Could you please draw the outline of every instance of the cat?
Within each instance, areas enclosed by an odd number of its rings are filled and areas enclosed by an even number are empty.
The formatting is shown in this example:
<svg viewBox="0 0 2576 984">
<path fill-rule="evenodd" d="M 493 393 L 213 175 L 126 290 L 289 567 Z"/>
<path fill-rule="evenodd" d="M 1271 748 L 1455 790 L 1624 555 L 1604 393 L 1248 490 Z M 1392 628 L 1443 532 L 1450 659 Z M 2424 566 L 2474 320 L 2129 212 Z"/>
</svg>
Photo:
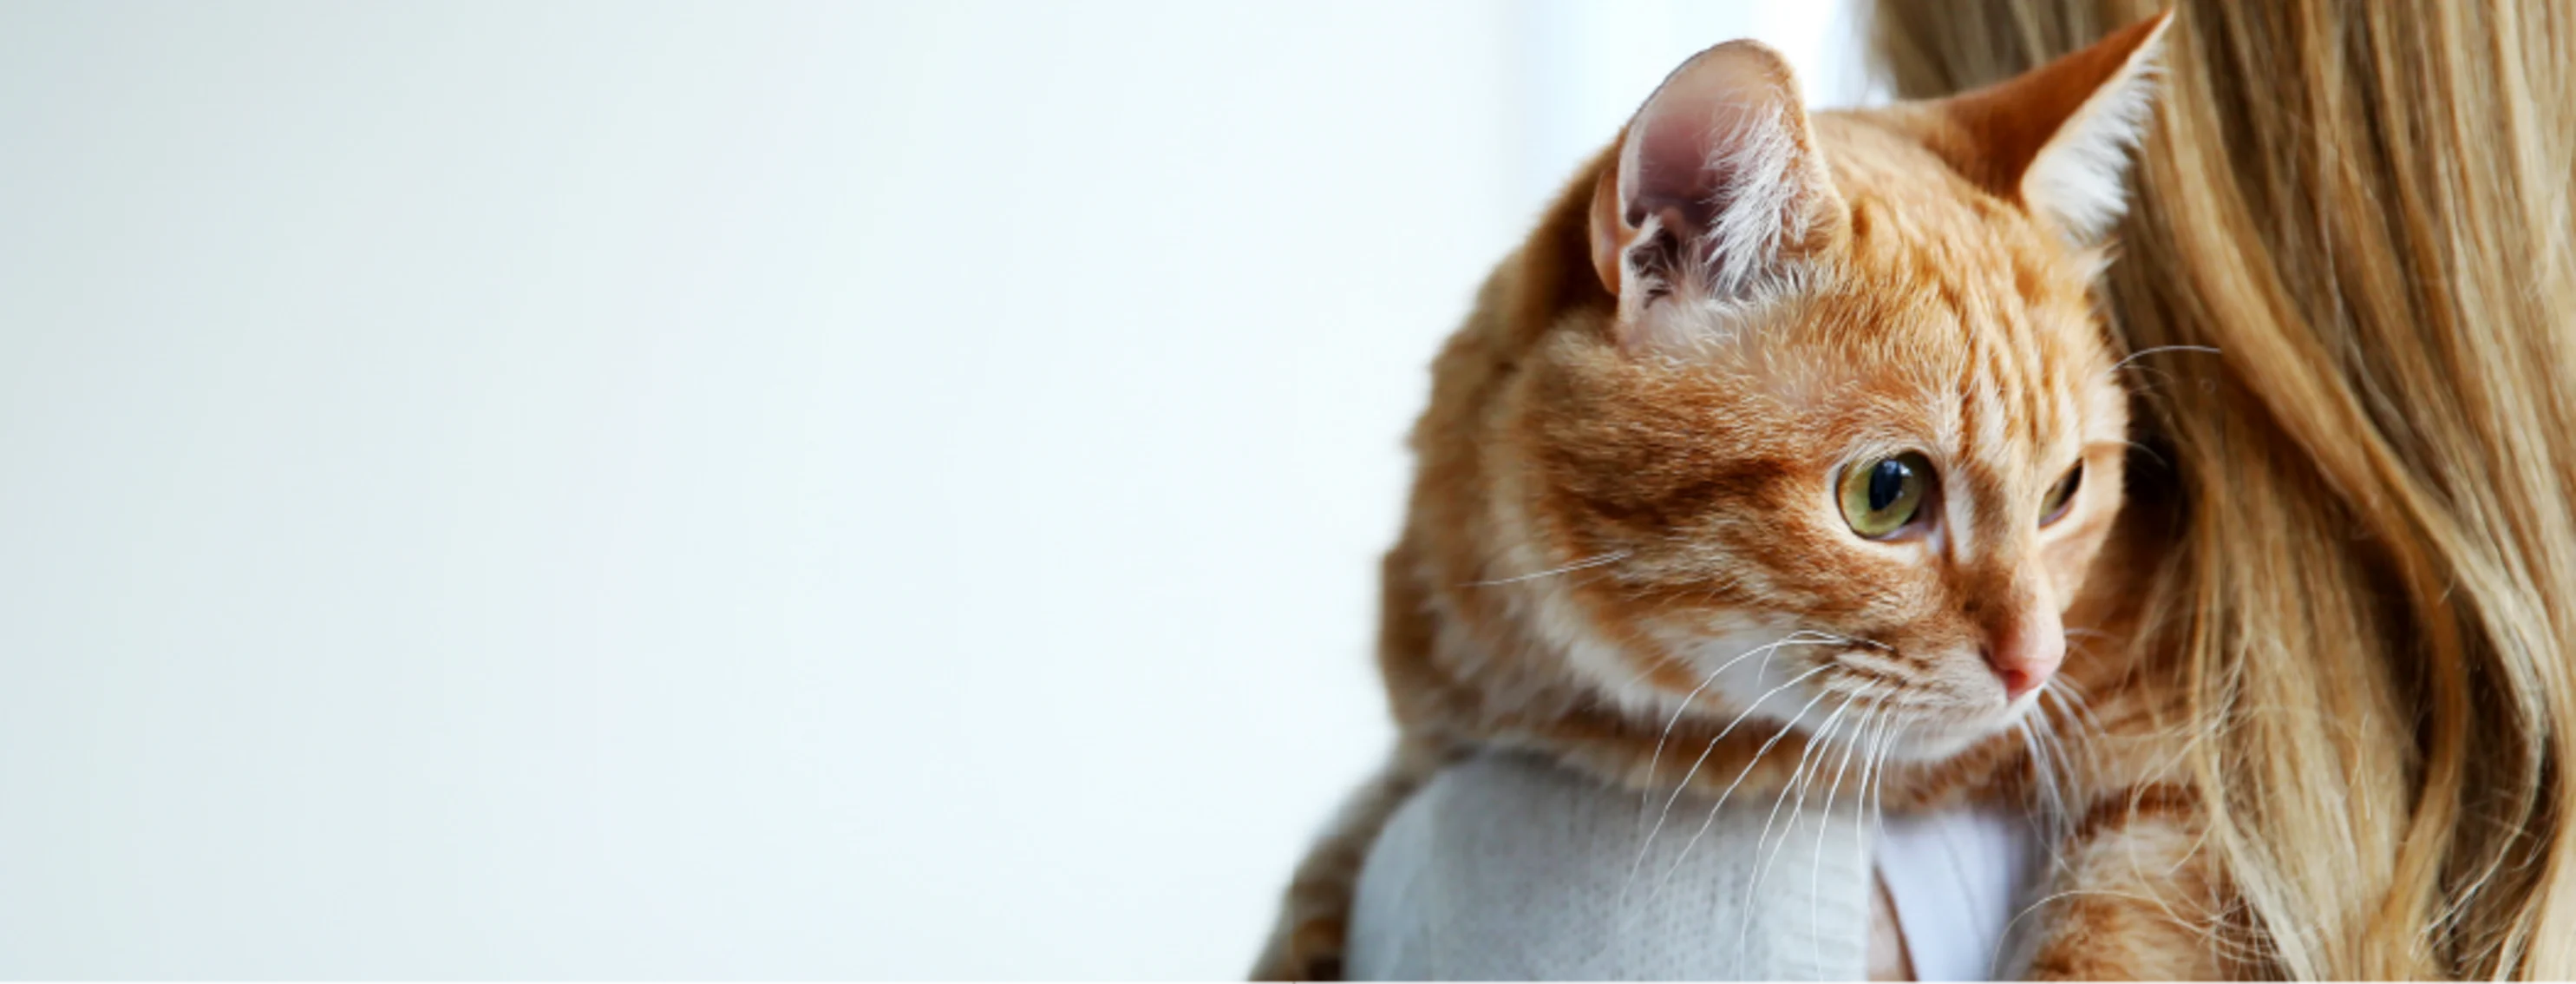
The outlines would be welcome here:
<svg viewBox="0 0 2576 984">
<path fill-rule="evenodd" d="M 2052 878 L 2026 968 L 2037 977 L 2226 977 L 2217 926 L 2228 888 L 2199 846 L 2204 806 L 2185 777 L 2167 773 L 2178 672 L 2125 645 L 2143 619 L 2134 579 L 2172 528 L 2164 512 L 2122 509 L 2130 401 L 2091 290 L 2109 261 L 2105 236 L 2125 211 L 2124 174 L 2151 109 L 2165 13 L 2009 81 L 1946 99 L 1808 115 L 1785 59 L 1751 40 L 1710 47 L 1675 70 L 1482 287 L 1471 315 L 1434 360 L 1432 398 L 1410 439 L 1418 463 L 1404 531 L 1384 559 L 1379 661 L 1400 735 L 1390 763 L 1354 797 L 1297 869 L 1256 978 L 1337 977 L 1357 871 L 1380 826 L 1438 768 L 1480 748 L 1531 752 L 1633 792 L 1771 795 L 1793 787 L 1807 748 L 1861 750 L 1886 810 L 1991 801 L 2031 807 L 2049 822 Z"/>
</svg>

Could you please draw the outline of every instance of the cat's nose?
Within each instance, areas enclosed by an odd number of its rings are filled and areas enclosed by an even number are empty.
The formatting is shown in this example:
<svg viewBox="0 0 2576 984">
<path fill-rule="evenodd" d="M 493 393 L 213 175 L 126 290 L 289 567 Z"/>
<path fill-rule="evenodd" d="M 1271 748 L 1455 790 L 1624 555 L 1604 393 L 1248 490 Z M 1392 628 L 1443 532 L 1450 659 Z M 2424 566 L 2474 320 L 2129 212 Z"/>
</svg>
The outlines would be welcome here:
<svg viewBox="0 0 2576 984">
<path fill-rule="evenodd" d="M 2053 612 L 2025 619 L 1994 635 L 1985 649 L 1984 657 L 2002 684 L 2008 699 L 2017 699 L 2045 683 L 2063 661 L 2065 646 L 2064 636 Z"/>
</svg>

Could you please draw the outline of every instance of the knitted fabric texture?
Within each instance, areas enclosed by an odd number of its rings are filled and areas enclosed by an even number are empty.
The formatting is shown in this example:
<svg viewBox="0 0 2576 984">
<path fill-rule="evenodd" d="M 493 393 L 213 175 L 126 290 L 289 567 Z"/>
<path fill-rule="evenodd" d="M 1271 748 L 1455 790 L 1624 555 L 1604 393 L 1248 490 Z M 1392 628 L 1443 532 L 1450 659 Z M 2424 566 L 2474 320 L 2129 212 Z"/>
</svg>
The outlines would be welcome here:
<svg viewBox="0 0 2576 984">
<path fill-rule="evenodd" d="M 1866 974 L 1872 863 L 1858 817 L 1856 783 L 1846 783 L 1827 811 L 1830 776 L 1810 786 L 1806 802 L 1738 798 L 1715 811 L 1707 800 L 1684 797 L 1665 816 L 1662 796 L 1647 802 L 1554 767 L 1516 756 L 1488 754 L 1446 769 L 1398 811 L 1373 847 L 1358 888 L 1346 967 L 1351 979 L 1587 979 L 1852 980 Z"/>
</svg>

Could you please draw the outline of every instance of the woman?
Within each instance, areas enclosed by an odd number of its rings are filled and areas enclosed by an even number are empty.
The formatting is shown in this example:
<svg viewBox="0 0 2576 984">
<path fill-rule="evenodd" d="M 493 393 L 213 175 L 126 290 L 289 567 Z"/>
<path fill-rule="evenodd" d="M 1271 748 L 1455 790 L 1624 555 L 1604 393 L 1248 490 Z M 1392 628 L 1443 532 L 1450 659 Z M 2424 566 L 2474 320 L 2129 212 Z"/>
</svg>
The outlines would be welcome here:
<svg viewBox="0 0 2576 984">
<path fill-rule="evenodd" d="M 2106 300 L 2136 362 L 2143 467 L 2133 469 L 2132 508 L 2169 508 L 2185 526 L 2160 569 L 2139 576 L 2158 617 L 2138 640 L 2186 661 L 2194 685 L 2192 775 L 2213 812 L 2206 849 L 2221 857 L 2237 899 L 2219 939 L 2258 973 L 2304 978 L 2576 977 L 2576 679 L 2576 388 L 2576 13 L 2551 0 L 2184 0 L 2166 59 L 2167 80 Z M 1534 817 L 1583 812 L 1576 795 L 1503 768 L 1451 774 L 1409 806 L 1368 863 L 1353 940 L 1421 941 L 1553 891 L 1544 862 L 1488 871 L 1474 893 L 1443 890 L 1460 869 L 1418 860 L 1464 835 L 1450 818 L 1512 816 L 1511 801 L 1542 803 Z M 1937 96 L 2009 76 L 2162 8 L 2156 0 L 1879 0 L 1876 49 L 1902 97 Z M 1497 945 L 1572 952 L 1602 945 L 1570 923 L 1558 936 L 1518 934 Z M 1892 954 L 1899 924 L 1882 910 L 1876 934 Z M 1449 901 L 1435 916 L 1410 903 L 1427 896 Z M 1897 885 L 1897 910 L 1926 889 Z"/>
</svg>

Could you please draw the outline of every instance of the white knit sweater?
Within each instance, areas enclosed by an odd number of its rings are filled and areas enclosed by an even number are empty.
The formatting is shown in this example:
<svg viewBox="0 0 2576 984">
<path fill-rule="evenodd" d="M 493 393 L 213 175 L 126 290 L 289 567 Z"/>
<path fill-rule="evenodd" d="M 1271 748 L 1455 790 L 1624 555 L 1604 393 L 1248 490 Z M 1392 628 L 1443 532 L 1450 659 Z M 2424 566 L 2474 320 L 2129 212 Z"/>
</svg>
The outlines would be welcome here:
<svg viewBox="0 0 2576 984">
<path fill-rule="evenodd" d="M 1843 784 L 1829 813 L 1823 803 L 1830 780 L 1813 787 L 1805 804 L 1740 798 L 1713 812 L 1708 801 L 1685 798 L 1664 815 L 1663 806 L 1528 759 L 1492 754 L 1451 767 L 1398 811 L 1372 850 L 1359 884 L 1346 970 L 1353 979 L 1599 979 L 1850 980 L 1865 976 L 1873 866 L 1883 870 L 1920 980 L 1991 977 L 2005 923 L 2028 873 L 2027 837 L 1994 818 L 1963 815 L 1892 821 L 1874 845 L 1858 820 L 1856 780 Z"/>
</svg>

